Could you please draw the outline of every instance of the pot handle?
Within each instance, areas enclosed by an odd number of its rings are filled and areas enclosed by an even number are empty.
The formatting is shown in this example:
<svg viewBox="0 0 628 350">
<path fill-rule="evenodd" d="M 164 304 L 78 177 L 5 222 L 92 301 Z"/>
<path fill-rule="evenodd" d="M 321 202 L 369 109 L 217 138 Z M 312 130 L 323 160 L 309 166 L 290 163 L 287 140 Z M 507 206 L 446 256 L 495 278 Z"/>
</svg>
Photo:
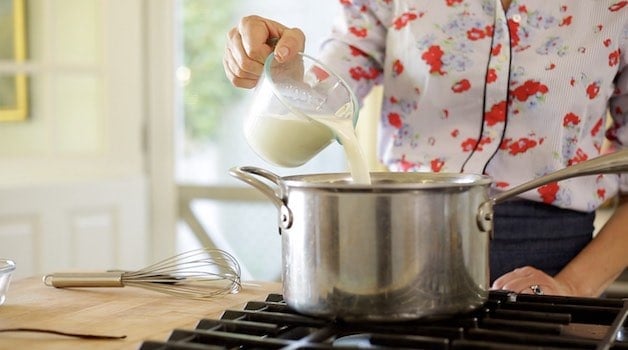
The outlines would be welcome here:
<svg viewBox="0 0 628 350">
<path fill-rule="evenodd" d="M 288 229 L 291 227 L 293 220 L 293 216 L 291 211 L 287 205 L 287 198 L 281 177 L 272 172 L 258 167 L 250 166 L 244 166 L 240 167 L 234 167 L 229 170 L 229 174 L 234 177 L 254 187 L 271 200 L 272 203 L 276 206 L 280 213 L 279 222 L 280 227 L 284 229 Z M 266 183 L 258 179 L 256 176 L 263 178 L 276 185 L 276 189 Z"/>
<path fill-rule="evenodd" d="M 491 198 L 494 205 L 502 202 L 515 196 L 546 184 L 559 181 L 570 178 L 591 175 L 614 173 L 628 172 L 628 149 L 624 149 L 588 160 L 579 163 L 548 174 L 527 182 L 498 194 Z"/>
<path fill-rule="evenodd" d="M 628 172 L 628 149 L 624 149 L 588 160 L 562 169 L 548 174 L 514 187 L 491 197 L 480 206 L 478 216 L 478 224 L 483 231 L 492 231 L 493 205 L 498 204 L 514 197 L 520 194 L 549 183 L 555 182 L 570 178 L 591 175 L 614 173 Z"/>
</svg>

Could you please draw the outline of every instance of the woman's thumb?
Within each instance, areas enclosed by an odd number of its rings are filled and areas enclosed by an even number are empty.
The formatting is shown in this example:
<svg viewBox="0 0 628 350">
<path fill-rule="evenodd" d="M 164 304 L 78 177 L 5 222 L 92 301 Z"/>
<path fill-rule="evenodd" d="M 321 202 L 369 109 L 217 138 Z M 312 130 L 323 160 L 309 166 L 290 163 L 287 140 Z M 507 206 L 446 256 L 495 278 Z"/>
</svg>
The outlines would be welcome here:
<svg viewBox="0 0 628 350">
<path fill-rule="evenodd" d="M 278 62 L 285 62 L 295 57 L 298 53 L 303 51 L 305 46 L 305 37 L 303 33 L 300 29 L 296 28 L 293 28 L 284 30 L 275 47 L 274 52 L 276 58 Z"/>
</svg>

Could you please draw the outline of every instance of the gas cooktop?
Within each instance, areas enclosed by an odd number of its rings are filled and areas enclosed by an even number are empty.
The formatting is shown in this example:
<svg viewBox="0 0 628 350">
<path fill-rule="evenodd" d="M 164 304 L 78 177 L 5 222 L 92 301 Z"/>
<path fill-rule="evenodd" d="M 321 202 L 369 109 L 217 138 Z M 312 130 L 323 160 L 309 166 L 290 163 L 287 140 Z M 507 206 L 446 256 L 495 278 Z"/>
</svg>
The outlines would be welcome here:
<svg viewBox="0 0 628 350">
<path fill-rule="evenodd" d="M 168 340 L 163 342 L 145 341 L 139 350 L 237 349 L 423 349 L 628 349 L 628 299 L 558 297 L 554 296 L 526 295 L 491 290 L 487 303 L 474 312 L 447 318 L 388 323 L 347 323 L 304 316 L 290 309 L 279 294 L 269 294 L 265 301 L 251 301 L 241 310 L 225 310 L 220 319 L 204 319 L 199 321 L 195 329 L 174 329 Z"/>
</svg>

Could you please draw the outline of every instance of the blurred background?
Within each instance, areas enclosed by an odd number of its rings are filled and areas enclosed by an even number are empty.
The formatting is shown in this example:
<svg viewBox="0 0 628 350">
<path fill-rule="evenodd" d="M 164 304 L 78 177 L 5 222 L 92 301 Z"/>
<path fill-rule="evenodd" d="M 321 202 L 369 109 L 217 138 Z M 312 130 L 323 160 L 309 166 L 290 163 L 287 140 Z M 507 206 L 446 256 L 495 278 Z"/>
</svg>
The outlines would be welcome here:
<svg viewBox="0 0 628 350">
<path fill-rule="evenodd" d="M 245 279 L 278 280 L 281 267 L 281 252 L 276 209 L 255 190 L 228 176 L 229 167 L 254 164 L 282 174 L 346 170 L 342 153 L 334 144 L 302 168 L 278 169 L 263 162 L 250 149 L 243 138 L 242 121 L 253 91 L 234 89 L 223 75 L 222 58 L 227 33 L 243 15 L 256 14 L 270 17 L 292 27 L 301 27 L 308 37 L 306 52 L 315 52 L 328 32 L 338 6 L 337 1 L 243 0 L 0 0 L 0 203 L 0 255 L 16 260 L 18 277 L 70 269 L 136 268 L 154 260 L 201 245 L 211 245 L 230 251 L 241 262 Z"/>
<path fill-rule="evenodd" d="M 279 0 L 0 0 L 0 256 L 17 261 L 16 278 L 66 270 L 135 269 L 174 253 L 202 246 L 213 246 L 231 252 L 242 265 L 242 279 L 279 280 L 281 268 L 281 251 L 277 209 L 254 189 L 228 176 L 228 170 L 233 166 L 256 165 L 283 175 L 347 171 L 341 147 L 335 143 L 300 168 L 277 168 L 265 163 L 252 152 L 244 140 L 242 125 L 253 91 L 233 88 L 223 74 L 222 57 L 227 33 L 244 15 L 257 14 L 303 30 L 307 36 L 306 52 L 315 54 L 328 33 L 340 6 L 337 0 L 307 1 Z M 381 91 L 376 91 L 366 100 L 360 120 L 357 131 L 372 168 L 377 169 L 373 140 Z M 597 225 L 601 225 L 612 210 L 612 205 L 601 211 Z"/>
</svg>

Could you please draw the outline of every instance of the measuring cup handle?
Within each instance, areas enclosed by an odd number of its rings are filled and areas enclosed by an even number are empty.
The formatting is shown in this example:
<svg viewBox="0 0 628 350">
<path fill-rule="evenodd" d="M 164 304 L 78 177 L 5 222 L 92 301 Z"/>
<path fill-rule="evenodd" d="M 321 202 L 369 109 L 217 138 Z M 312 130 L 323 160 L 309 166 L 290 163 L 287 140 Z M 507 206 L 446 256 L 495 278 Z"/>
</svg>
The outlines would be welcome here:
<svg viewBox="0 0 628 350">
<path fill-rule="evenodd" d="M 287 197 L 285 194 L 285 189 L 281 177 L 267 170 L 258 167 L 250 166 L 243 166 L 241 167 L 234 167 L 229 170 L 230 175 L 252 186 L 257 189 L 270 199 L 272 203 L 276 206 L 280 214 L 279 221 L 282 228 L 287 229 L 291 227 L 293 219 L 292 213 L 291 212 L 287 205 Z M 275 189 L 265 182 L 261 181 L 257 177 L 263 178 L 276 185 Z"/>
</svg>

